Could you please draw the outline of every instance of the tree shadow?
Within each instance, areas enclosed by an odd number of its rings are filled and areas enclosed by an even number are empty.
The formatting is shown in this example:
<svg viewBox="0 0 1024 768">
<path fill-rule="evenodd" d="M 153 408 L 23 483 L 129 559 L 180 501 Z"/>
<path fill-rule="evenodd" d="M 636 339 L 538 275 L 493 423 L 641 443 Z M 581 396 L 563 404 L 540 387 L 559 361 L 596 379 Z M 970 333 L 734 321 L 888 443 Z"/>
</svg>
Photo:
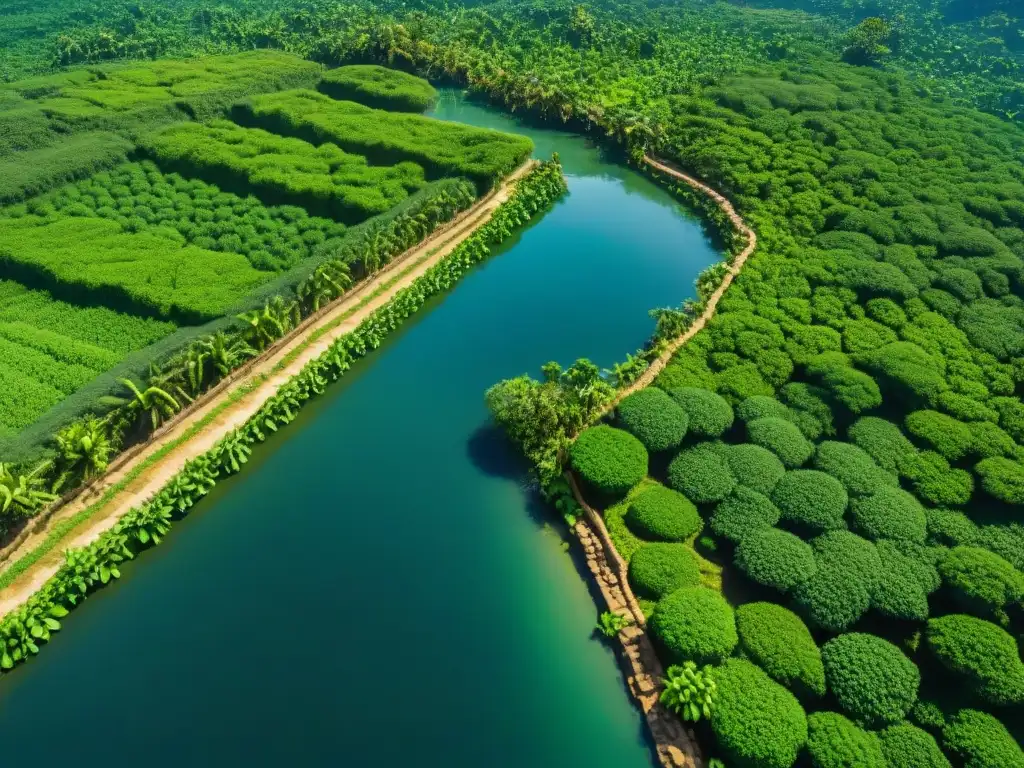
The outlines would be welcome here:
<svg viewBox="0 0 1024 768">
<path fill-rule="evenodd" d="M 528 474 L 529 467 L 526 459 L 518 454 L 500 426 L 491 421 L 477 428 L 467 440 L 467 456 L 475 467 L 489 477 L 518 480 L 523 480 Z"/>
</svg>

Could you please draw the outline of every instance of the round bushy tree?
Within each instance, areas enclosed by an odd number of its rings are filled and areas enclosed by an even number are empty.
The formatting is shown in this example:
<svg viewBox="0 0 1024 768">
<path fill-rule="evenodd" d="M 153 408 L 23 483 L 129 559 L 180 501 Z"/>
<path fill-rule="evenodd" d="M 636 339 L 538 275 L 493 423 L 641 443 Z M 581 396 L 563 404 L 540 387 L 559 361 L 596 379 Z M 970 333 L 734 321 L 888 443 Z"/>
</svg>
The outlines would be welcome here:
<svg viewBox="0 0 1024 768">
<path fill-rule="evenodd" d="M 807 716 L 808 731 L 807 750 L 813 768 L 887 768 L 880 742 L 876 734 L 865 731 L 840 714 L 832 712 L 818 712 Z"/>
<path fill-rule="evenodd" d="M 871 495 L 854 498 L 850 506 L 852 523 L 855 530 L 872 540 L 889 539 L 913 542 L 923 544 L 927 533 L 925 512 L 923 507 L 913 495 L 899 488 L 883 487 Z"/>
<path fill-rule="evenodd" d="M 955 614 L 929 620 L 926 632 L 928 647 L 942 665 L 962 679 L 966 679 L 972 688 L 987 701 L 998 706 L 1024 703 L 1024 665 L 1021 661 L 1016 640 L 1003 629 L 990 622 L 967 615 Z"/>
<path fill-rule="evenodd" d="M 896 476 L 881 469 L 867 453 L 853 444 L 834 441 L 826 441 L 819 444 L 814 459 L 814 467 L 835 477 L 843 484 L 850 495 L 867 495 L 887 486 L 897 487 L 898 483 Z"/>
<path fill-rule="evenodd" d="M 846 630 L 859 620 L 871 607 L 871 594 L 869 585 L 843 568 L 824 566 L 819 563 L 818 571 L 809 579 L 793 589 L 792 596 L 796 607 L 813 625 L 834 632 Z"/>
<path fill-rule="evenodd" d="M 849 572 L 870 587 L 876 580 L 876 576 L 881 567 L 881 561 L 876 548 L 871 542 L 853 533 L 846 531 L 831 531 L 816 537 L 811 543 L 815 551 L 816 558 L 820 567 L 840 568 Z"/>
<path fill-rule="evenodd" d="M 781 514 L 777 507 L 767 497 L 748 488 L 741 486 L 735 489 L 733 493 L 716 507 L 710 522 L 711 528 L 716 535 L 738 542 L 751 532 L 775 526 L 779 521 Z"/>
<path fill-rule="evenodd" d="M 978 533 L 978 526 L 966 515 L 962 512 L 941 507 L 925 509 L 926 516 L 928 533 L 928 544 L 940 546 L 955 546 L 974 541 Z"/>
<path fill-rule="evenodd" d="M 751 421 L 747 424 L 748 438 L 753 443 L 767 449 L 776 455 L 787 468 L 794 468 L 802 465 L 810 458 L 814 451 L 814 446 L 792 422 L 780 418 L 766 417 Z"/>
<path fill-rule="evenodd" d="M 668 467 L 668 480 L 671 487 L 684 494 L 692 501 L 698 503 L 707 503 L 719 501 L 727 496 L 737 484 L 723 456 L 721 450 L 710 444 L 702 444 L 681 451 Z"/>
<path fill-rule="evenodd" d="M 746 423 L 760 418 L 771 417 L 790 419 L 790 410 L 786 405 L 773 397 L 759 395 L 748 398 L 738 405 L 735 411 L 740 420 Z"/>
<path fill-rule="evenodd" d="M 755 581 L 778 590 L 784 593 L 813 576 L 817 569 L 813 550 L 810 545 L 791 533 L 775 528 L 765 528 L 750 532 L 741 539 L 735 554 L 735 564 Z"/>
<path fill-rule="evenodd" d="M 733 409 L 726 400 L 716 393 L 706 389 L 694 387 L 682 387 L 670 391 L 669 394 L 688 416 L 688 428 L 691 435 L 703 438 L 718 438 L 732 426 L 734 419 Z"/>
<path fill-rule="evenodd" d="M 850 633 L 833 638 L 822 647 L 822 655 L 827 685 L 844 711 L 860 724 L 871 727 L 896 723 L 904 719 L 917 699 L 920 677 L 919 669 L 898 647 L 879 637 L 863 633 Z"/>
<path fill-rule="evenodd" d="M 658 542 L 643 545 L 633 553 L 629 563 L 628 574 L 629 581 L 638 596 L 656 600 L 684 587 L 694 587 L 700 585 L 700 572 L 698 562 L 692 549 L 687 544 Z"/>
<path fill-rule="evenodd" d="M 956 461 L 972 451 L 974 444 L 974 437 L 968 425 L 941 412 L 929 410 L 914 411 L 906 417 L 905 425 L 908 432 L 923 442 L 925 447 L 935 451 L 950 461 Z"/>
<path fill-rule="evenodd" d="M 627 432 L 604 425 L 599 425 L 583 431 L 569 449 L 571 465 L 587 486 L 608 497 L 622 497 L 643 480 L 647 473 L 648 459 L 647 451 L 639 440 Z"/>
<path fill-rule="evenodd" d="M 625 520 L 628 526 L 638 535 L 647 539 L 667 541 L 683 541 L 699 533 L 704 525 L 693 503 L 682 494 L 666 487 L 652 484 L 632 495 Z"/>
<path fill-rule="evenodd" d="M 933 736 L 927 732 L 909 723 L 902 723 L 886 728 L 879 733 L 882 749 L 888 768 L 952 768 L 951 764 L 942 752 Z"/>
<path fill-rule="evenodd" d="M 844 516 L 848 503 L 848 495 L 843 484 L 829 474 L 815 470 L 792 470 L 783 476 L 772 491 L 771 498 L 781 511 L 783 520 L 802 533 L 813 534 L 845 528 Z"/>
<path fill-rule="evenodd" d="M 738 642 L 732 608 L 718 592 L 702 587 L 686 587 L 674 591 L 658 601 L 649 624 L 652 633 L 668 652 L 674 662 L 692 661 L 698 664 L 715 663 L 730 655 Z"/>
<path fill-rule="evenodd" d="M 882 566 L 871 592 L 871 605 L 884 616 L 907 621 L 924 621 L 929 615 L 928 594 L 937 588 L 937 574 L 933 566 L 919 561 L 900 552 L 892 541 L 882 540 L 876 547 Z"/>
<path fill-rule="evenodd" d="M 970 500 L 974 490 L 974 479 L 970 473 L 962 469 L 952 468 L 946 459 L 932 451 L 923 451 L 901 464 L 901 474 L 913 481 L 914 491 L 918 498 L 931 504 L 942 506 L 954 506 L 966 504 Z M 1000 459 L 985 460 L 994 462 Z"/>
<path fill-rule="evenodd" d="M 1004 457 L 993 457 L 982 460 L 975 465 L 975 472 L 979 477 L 983 490 L 995 499 L 1011 505 L 1024 505 L 1024 464 Z"/>
<path fill-rule="evenodd" d="M 776 455 L 764 448 L 753 444 L 728 445 L 724 454 L 727 463 L 738 483 L 760 493 L 769 494 L 785 473 L 785 467 Z"/>
<path fill-rule="evenodd" d="M 712 678 L 717 686 L 717 694 L 713 705 L 710 725 L 719 745 L 726 754 L 730 768 L 791 768 L 807 739 L 807 725 L 805 712 L 795 697 L 755 665 L 743 659 L 731 658 L 712 671 Z"/>
<path fill-rule="evenodd" d="M 916 449 L 896 424 L 877 417 L 867 416 L 859 419 L 848 429 L 848 439 L 870 455 L 881 468 L 893 473 L 897 472 L 902 462 L 916 453 Z"/>
<path fill-rule="evenodd" d="M 953 755 L 964 768 L 1024 768 L 1024 753 L 1016 740 L 998 719 L 987 713 L 965 708 L 953 716 L 943 729 L 943 743 L 947 754 Z"/>
<path fill-rule="evenodd" d="M 743 604 L 735 612 L 740 645 L 746 656 L 764 670 L 774 679 L 793 691 L 799 696 L 823 696 L 825 692 L 824 670 L 819 649 L 805 624 L 796 614 L 777 604 L 765 602 Z"/>
<path fill-rule="evenodd" d="M 1006 605 L 1024 600 L 1024 575 L 1010 563 L 998 555 L 980 547 L 968 546 L 957 546 L 945 553 L 938 561 L 938 570 L 943 582 L 950 588 L 958 601 L 967 608 L 976 610 L 984 615 L 1003 616 Z"/>
<path fill-rule="evenodd" d="M 638 438 L 650 452 L 658 452 L 678 448 L 686 434 L 688 425 L 688 417 L 685 411 L 665 392 L 655 387 L 647 387 L 628 396 L 620 402 L 617 409 L 619 421 L 624 428 Z"/>
</svg>

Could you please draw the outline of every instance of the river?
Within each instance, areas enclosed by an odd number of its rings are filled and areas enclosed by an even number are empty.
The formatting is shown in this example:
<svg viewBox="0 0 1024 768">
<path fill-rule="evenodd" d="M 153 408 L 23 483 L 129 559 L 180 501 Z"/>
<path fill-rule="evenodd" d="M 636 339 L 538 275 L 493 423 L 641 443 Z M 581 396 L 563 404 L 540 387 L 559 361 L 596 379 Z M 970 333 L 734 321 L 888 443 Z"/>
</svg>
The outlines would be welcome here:
<svg viewBox="0 0 1024 768">
<path fill-rule="evenodd" d="M 418 317 L 258 451 L 243 474 L 219 485 L 163 543 L 126 568 L 123 579 L 85 601 L 37 659 L 3 678 L 0 694 L 0 740 L 6 765 L 284 766 L 438 766 L 640 768 L 652 762 L 639 714 L 628 698 L 612 650 L 591 634 L 598 613 L 587 585 L 525 480 L 524 466 L 488 425 L 482 392 L 495 381 L 584 355 L 607 367 L 641 345 L 653 328 L 647 310 L 691 297 L 696 274 L 719 257 L 695 221 L 650 181 L 605 158 L 582 137 L 528 127 L 446 89 L 436 116 L 531 134 L 540 157 L 560 153 L 571 193 Z"/>
</svg>

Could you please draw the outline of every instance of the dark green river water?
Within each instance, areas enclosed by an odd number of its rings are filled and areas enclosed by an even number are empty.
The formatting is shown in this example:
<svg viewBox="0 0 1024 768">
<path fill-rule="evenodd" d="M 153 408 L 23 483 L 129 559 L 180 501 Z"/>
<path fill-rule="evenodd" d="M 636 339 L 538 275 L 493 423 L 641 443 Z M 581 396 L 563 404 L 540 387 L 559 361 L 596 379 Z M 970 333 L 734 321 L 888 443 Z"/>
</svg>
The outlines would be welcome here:
<svg viewBox="0 0 1024 768">
<path fill-rule="evenodd" d="M 88 599 L 39 657 L 0 681 L 0 742 L 5 765 L 286 766 L 437 766 L 638 768 L 651 764 L 639 714 L 628 699 L 613 652 L 591 635 L 597 612 L 587 586 L 527 486 L 523 466 L 489 427 L 482 392 L 497 380 L 584 355 L 607 367 L 638 347 L 653 329 L 647 309 L 683 301 L 699 271 L 718 258 L 695 222 L 648 180 L 603 158 L 579 136 L 524 128 L 502 114 L 465 103 L 449 90 L 436 112 L 439 117 L 529 133 L 543 157 L 558 150 L 569 178 L 570 194 L 310 407 L 297 422 L 269 441 L 240 476 L 222 484 L 158 547 L 127 568 L 123 580 Z"/>
</svg>

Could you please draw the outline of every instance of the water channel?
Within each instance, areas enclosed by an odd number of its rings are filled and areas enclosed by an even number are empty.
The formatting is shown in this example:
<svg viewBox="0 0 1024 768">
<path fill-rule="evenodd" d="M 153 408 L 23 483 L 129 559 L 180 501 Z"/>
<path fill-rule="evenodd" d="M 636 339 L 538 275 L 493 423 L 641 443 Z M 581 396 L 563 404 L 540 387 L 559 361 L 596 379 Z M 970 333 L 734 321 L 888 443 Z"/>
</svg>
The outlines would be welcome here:
<svg viewBox="0 0 1024 768">
<path fill-rule="evenodd" d="M 0 742 L 9 765 L 284 766 L 437 766 L 641 768 L 651 761 L 639 714 L 628 699 L 613 652 L 591 634 L 597 611 L 587 586 L 526 482 L 524 466 L 488 427 L 482 392 L 497 380 L 585 356 L 606 367 L 640 346 L 653 328 L 647 310 L 691 297 L 696 274 L 719 257 L 695 220 L 651 182 L 611 160 L 580 136 L 529 127 L 448 89 L 436 110 L 437 117 L 530 134 L 540 156 L 560 153 L 571 194 L 414 321 L 258 451 L 245 473 L 219 486 L 159 547 L 144 554 L 117 583 L 88 599 L 39 657 L 3 679 L 0 689 Z"/>
</svg>

